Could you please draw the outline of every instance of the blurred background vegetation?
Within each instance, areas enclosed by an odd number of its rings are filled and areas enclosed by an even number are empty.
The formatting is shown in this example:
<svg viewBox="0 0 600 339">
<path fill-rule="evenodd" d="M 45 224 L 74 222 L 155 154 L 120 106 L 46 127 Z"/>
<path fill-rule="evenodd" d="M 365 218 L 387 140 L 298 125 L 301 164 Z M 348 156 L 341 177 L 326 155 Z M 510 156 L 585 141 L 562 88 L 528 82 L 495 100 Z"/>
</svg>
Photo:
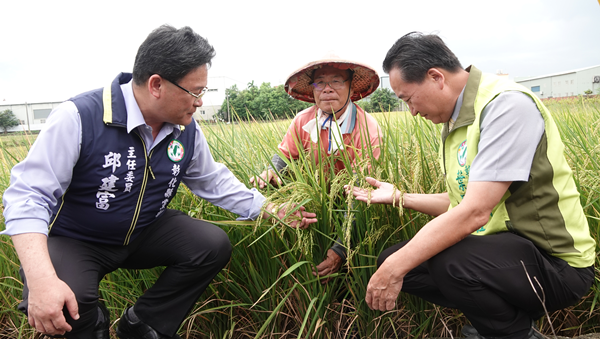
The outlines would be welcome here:
<svg viewBox="0 0 600 339">
<path fill-rule="evenodd" d="M 246 89 L 238 89 L 237 84 L 231 87 L 226 89 L 226 99 L 217 113 L 218 120 L 227 122 L 232 121 L 247 121 L 251 120 L 264 121 L 270 121 L 284 119 L 291 119 L 298 112 L 313 105 L 311 104 L 294 99 L 287 94 L 282 85 L 271 87 L 270 83 L 263 83 L 259 86 L 254 85 L 254 81 L 248 84 Z M 386 88 L 379 88 L 365 99 L 358 102 L 361 107 L 368 112 L 388 112 L 397 111 L 401 104 L 401 100 L 398 99 L 392 91 Z"/>
</svg>

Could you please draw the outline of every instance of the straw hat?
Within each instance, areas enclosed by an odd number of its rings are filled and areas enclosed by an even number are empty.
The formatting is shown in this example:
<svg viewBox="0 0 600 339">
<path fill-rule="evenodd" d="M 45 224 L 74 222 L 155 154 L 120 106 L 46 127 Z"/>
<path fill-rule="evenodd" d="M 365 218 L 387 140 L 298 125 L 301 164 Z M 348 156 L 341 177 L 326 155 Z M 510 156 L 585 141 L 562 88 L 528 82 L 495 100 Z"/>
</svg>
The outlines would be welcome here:
<svg viewBox="0 0 600 339">
<path fill-rule="evenodd" d="M 288 94 L 296 99 L 307 102 L 314 103 L 313 87 L 311 84 L 314 70 L 326 66 L 330 66 L 344 70 L 349 69 L 354 72 L 351 85 L 353 90 L 353 94 L 350 99 L 353 101 L 359 100 L 368 96 L 378 88 L 380 81 L 378 74 L 373 68 L 362 63 L 343 59 L 332 53 L 330 53 L 320 60 L 310 62 L 292 73 L 288 78 L 285 84 L 285 89 Z"/>
</svg>

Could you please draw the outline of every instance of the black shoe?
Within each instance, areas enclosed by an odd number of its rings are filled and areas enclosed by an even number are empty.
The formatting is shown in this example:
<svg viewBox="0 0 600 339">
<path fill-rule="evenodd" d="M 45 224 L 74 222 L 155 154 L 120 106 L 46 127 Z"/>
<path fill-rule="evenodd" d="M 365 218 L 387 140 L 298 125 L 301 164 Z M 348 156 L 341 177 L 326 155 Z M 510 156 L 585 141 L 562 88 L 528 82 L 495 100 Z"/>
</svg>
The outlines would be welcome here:
<svg viewBox="0 0 600 339">
<path fill-rule="evenodd" d="M 159 333 L 151 327 L 138 319 L 134 320 L 129 316 L 129 311 L 132 307 L 128 307 L 124 312 L 119 322 L 119 325 L 116 332 L 118 337 L 122 339 L 181 339 L 181 337 L 176 334 L 172 337 L 165 336 Z"/>
<path fill-rule="evenodd" d="M 92 338 L 97 339 L 110 339 L 109 333 L 110 321 L 110 317 L 109 312 L 104 303 L 98 302 L 98 320 L 94 329 Z"/>
<path fill-rule="evenodd" d="M 481 336 L 478 332 L 473 326 L 469 325 L 465 325 L 462 329 L 461 332 L 465 337 L 465 339 L 485 339 L 485 337 Z M 532 326 L 526 338 L 529 339 L 543 339 L 545 338 L 539 331 L 535 323 L 532 323 Z"/>
<path fill-rule="evenodd" d="M 467 338 L 471 339 L 482 338 L 474 327 L 470 325 L 464 325 L 462 329 L 461 330 L 462 335 Z"/>
</svg>

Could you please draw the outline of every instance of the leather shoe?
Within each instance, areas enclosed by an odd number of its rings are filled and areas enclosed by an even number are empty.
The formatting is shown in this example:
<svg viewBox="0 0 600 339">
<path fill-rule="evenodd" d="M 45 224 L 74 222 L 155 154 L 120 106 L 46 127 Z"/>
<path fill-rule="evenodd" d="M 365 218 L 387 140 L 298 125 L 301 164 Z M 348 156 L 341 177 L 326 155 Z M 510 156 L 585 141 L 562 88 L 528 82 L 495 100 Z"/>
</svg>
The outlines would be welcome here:
<svg viewBox="0 0 600 339">
<path fill-rule="evenodd" d="M 480 335 L 479 334 L 478 331 L 471 325 L 464 325 L 462 329 L 461 330 L 462 335 L 467 338 Z"/>
<path fill-rule="evenodd" d="M 94 329 L 92 338 L 99 339 L 110 339 L 109 333 L 110 321 L 110 317 L 109 312 L 104 303 L 98 302 L 98 308 L 99 316 L 98 321 Z"/>
<path fill-rule="evenodd" d="M 139 319 L 133 320 L 129 315 L 129 311 L 132 307 L 128 307 L 124 312 L 119 322 L 119 325 L 116 332 L 118 337 L 122 339 L 181 339 L 181 337 L 176 334 L 174 336 L 170 337 L 161 334 L 148 325 L 144 323 Z"/>
<path fill-rule="evenodd" d="M 461 332 L 465 337 L 465 339 L 487 339 L 478 333 L 478 332 L 473 326 L 469 325 L 464 325 L 461 331 Z M 535 323 L 532 323 L 532 326 L 526 338 L 529 339 L 543 339 L 545 338 L 539 331 Z"/>
</svg>

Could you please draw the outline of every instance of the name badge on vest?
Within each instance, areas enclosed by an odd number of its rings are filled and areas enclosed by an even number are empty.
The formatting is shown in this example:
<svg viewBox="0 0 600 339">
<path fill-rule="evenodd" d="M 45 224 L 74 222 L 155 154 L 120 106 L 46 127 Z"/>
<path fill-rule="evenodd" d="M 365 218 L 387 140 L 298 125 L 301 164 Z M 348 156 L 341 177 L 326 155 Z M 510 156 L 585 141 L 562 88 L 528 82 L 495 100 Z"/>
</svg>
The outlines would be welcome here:
<svg viewBox="0 0 600 339">
<path fill-rule="evenodd" d="M 184 156 L 185 152 L 184 148 L 181 142 L 175 139 L 169 143 L 169 144 L 167 148 L 167 154 L 170 160 L 174 162 L 178 162 L 182 160 Z"/>
</svg>

